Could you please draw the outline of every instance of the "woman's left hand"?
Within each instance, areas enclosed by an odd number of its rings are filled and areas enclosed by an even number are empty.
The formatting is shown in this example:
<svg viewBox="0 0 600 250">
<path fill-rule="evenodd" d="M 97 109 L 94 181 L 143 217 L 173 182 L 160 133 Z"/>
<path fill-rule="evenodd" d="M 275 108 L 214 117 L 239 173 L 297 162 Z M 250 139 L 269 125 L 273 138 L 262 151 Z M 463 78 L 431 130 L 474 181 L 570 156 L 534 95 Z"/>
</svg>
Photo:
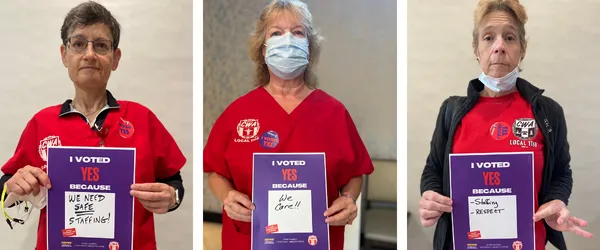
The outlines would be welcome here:
<svg viewBox="0 0 600 250">
<path fill-rule="evenodd" d="M 335 200 L 329 209 L 327 209 L 323 215 L 327 217 L 325 222 L 333 226 L 340 226 L 351 225 L 353 221 L 357 216 L 358 209 L 353 199 L 345 196 L 341 196 Z"/>
<path fill-rule="evenodd" d="M 162 183 L 143 183 L 139 184 L 132 184 L 130 194 L 134 197 L 138 199 L 143 206 L 149 211 L 154 213 L 161 214 L 167 213 L 170 207 L 176 202 L 174 199 L 174 188 L 166 184 Z"/>
<path fill-rule="evenodd" d="M 587 226 L 587 222 L 583 220 L 570 215 L 570 212 L 566 206 L 565 203 L 560 200 L 553 200 L 542 205 L 534 215 L 534 221 L 536 222 L 544 218 L 546 222 L 552 229 L 562 232 L 568 231 L 573 232 L 582 237 L 586 238 L 590 238 L 593 236 L 591 233 L 584 230 L 581 228 Z"/>
</svg>

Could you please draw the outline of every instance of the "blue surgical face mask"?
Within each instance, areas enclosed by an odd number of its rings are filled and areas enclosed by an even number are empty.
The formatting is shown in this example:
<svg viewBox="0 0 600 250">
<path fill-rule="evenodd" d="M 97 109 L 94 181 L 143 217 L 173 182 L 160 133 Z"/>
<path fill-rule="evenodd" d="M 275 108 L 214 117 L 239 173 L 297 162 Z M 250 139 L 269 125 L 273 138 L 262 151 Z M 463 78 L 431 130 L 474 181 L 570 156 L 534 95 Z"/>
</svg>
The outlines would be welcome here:
<svg viewBox="0 0 600 250">
<path fill-rule="evenodd" d="M 478 79 L 487 87 L 494 92 L 499 93 L 497 92 L 502 92 L 510 90 L 516 85 L 517 78 L 519 77 L 519 65 L 515 69 L 506 75 L 500 78 L 496 78 L 491 76 L 486 75 L 484 72 L 481 73 Z"/>
<path fill-rule="evenodd" d="M 305 70 L 308 64 L 309 48 L 308 40 L 305 38 L 296 37 L 288 32 L 280 36 L 274 36 L 266 41 L 266 51 L 265 60 L 270 71 L 278 77 L 285 80 L 293 79 L 301 75 Z"/>
</svg>

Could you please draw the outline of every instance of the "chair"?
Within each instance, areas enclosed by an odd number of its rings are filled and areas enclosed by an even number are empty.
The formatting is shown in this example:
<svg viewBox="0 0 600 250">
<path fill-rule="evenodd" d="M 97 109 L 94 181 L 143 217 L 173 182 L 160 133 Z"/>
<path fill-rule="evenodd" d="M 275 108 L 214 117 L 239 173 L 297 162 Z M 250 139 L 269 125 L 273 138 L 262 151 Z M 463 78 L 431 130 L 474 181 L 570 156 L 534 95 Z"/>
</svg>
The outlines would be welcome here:
<svg viewBox="0 0 600 250">
<path fill-rule="evenodd" d="M 371 175 L 366 177 L 363 186 L 362 205 L 361 236 L 361 245 L 364 250 L 388 250 L 397 249 L 397 165 L 395 160 L 374 160 L 375 171 Z"/>
</svg>

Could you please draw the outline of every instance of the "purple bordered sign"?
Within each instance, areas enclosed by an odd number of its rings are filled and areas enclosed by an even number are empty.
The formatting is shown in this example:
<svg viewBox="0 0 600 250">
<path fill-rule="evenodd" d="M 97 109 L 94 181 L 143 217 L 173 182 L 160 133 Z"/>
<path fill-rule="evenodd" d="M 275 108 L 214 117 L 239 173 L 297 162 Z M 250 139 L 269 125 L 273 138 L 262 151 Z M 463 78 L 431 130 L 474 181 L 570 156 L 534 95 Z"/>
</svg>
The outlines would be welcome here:
<svg viewBox="0 0 600 250">
<path fill-rule="evenodd" d="M 326 223 L 323 214 L 328 207 L 326 179 L 326 162 L 324 153 L 253 153 L 253 190 L 252 196 L 255 209 L 252 214 L 252 223 L 251 250 L 329 250 L 329 227 Z"/>
<path fill-rule="evenodd" d="M 532 152 L 516 153 L 460 154 L 450 154 L 450 179 L 451 197 L 453 201 L 452 224 L 454 249 L 511 249 L 515 250 L 528 249 L 535 249 L 535 238 L 533 215 L 535 211 L 533 165 L 534 167 L 534 156 Z"/>
<path fill-rule="evenodd" d="M 135 160 L 136 152 L 134 148 L 86 147 L 49 147 L 47 173 L 53 186 L 48 190 L 47 217 L 47 248 L 53 250 L 58 249 L 81 250 L 99 249 L 116 250 L 133 250 L 133 223 L 134 201 L 130 193 L 130 188 L 135 179 Z"/>
</svg>

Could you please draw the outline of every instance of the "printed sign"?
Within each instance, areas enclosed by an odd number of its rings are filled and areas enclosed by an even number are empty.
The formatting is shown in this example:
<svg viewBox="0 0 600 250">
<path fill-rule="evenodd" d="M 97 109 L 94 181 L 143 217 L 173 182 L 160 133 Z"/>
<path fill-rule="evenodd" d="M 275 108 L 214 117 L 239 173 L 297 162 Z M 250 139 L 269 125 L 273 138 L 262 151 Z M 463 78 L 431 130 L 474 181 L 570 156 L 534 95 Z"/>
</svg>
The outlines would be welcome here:
<svg viewBox="0 0 600 250">
<path fill-rule="evenodd" d="M 325 153 L 305 153 L 289 154 L 275 153 L 271 154 L 261 153 L 255 153 L 253 164 L 253 202 L 255 206 L 252 216 L 252 250 L 302 250 L 306 249 L 323 250 L 329 250 L 329 227 L 326 223 L 323 214 L 328 209 L 326 180 Z"/>
<path fill-rule="evenodd" d="M 453 227 L 454 249 L 511 249 L 515 246 L 519 246 L 525 249 L 535 249 L 533 215 L 535 211 L 533 168 L 533 152 L 520 153 L 461 154 L 450 154 L 450 168 L 451 198 L 453 202 L 452 223 Z"/>
<path fill-rule="evenodd" d="M 87 249 L 132 249 L 133 221 L 133 198 L 130 194 L 130 186 L 134 183 L 135 163 L 135 149 L 98 147 L 48 147 L 48 165 L 47 172 L 53 186 L 48 192 L 47 215 L 47 231 L 48 249 L 68 249 L 72 250 Z"/>
</svg>

